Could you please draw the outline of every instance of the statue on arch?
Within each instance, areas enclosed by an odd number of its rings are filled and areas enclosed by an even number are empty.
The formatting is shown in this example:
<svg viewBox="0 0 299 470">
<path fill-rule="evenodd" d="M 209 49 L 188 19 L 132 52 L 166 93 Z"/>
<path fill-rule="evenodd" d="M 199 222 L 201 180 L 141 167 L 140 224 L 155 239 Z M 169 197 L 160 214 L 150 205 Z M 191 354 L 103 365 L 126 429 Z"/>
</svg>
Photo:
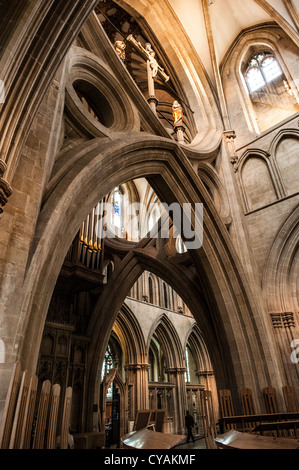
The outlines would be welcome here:
<svg viewBox="0 0 299 470">
<path fill-rule="evenodd" d="M 125 51 L 126 47 L 126 43 L 124 41 L 118 40 L 114 43 L 114 47 L 118 56 L 120 57 L 120 59 L 124 61 L 126 57 Z"/>
<path fill-rule="evenodd" d="M 183 121 L 183 111 L 181 106 L 178 101 L 175 100 L 173 103 L 172 107 L 172 111 L 174 120 L 174 125 L 177 125 L 182 123 Z"/>
<path fill-rule="evenodd" d="M 155 78 L 157 76 L 159 67 L 158 63 L 155 57 L 155 53 L 150 43 L 146 43 L 145 46 L 145 50 L 148 54 L 148 58 L 152 73 L 153 78 Z"/>
<path fill-rule="evenodd" d="M 136 41 L 136 40 L 131 33 L 126 39 L 131 43 L 135 50 L 137 52 L 149 63 L 152 73 L 152 78 L 159 76 L 165 83 L 169 80 L 169 76 L 165 72 L 163 68 L 159 65 L 155 57 L 155 52 L 152 48 L 151 43 L 146 43 L 144 47 L 142 46 L 140 42 Z"/>
</svg>

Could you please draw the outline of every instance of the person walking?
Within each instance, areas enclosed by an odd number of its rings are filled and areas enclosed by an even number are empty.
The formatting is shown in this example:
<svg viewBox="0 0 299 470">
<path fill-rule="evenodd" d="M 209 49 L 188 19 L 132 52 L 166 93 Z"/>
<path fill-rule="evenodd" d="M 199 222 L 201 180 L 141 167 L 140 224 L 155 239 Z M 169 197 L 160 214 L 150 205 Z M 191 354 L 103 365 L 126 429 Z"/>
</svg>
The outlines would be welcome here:
<svg viewBox="0 0 299 470">
<path fill-rule="evenodd" d="M 187 443 L 189 443 L 191 437 L 193 443 L 194 441 L 195 443 L 194 437 L 192 431 L 192 429 L 194 425 L 194 421 L 193 417 L 189 414 L 189 411 L 186 411 L 185 421 L 185 425 L 187 429 L 188 434 L 187 435 Z"/>
</svg>

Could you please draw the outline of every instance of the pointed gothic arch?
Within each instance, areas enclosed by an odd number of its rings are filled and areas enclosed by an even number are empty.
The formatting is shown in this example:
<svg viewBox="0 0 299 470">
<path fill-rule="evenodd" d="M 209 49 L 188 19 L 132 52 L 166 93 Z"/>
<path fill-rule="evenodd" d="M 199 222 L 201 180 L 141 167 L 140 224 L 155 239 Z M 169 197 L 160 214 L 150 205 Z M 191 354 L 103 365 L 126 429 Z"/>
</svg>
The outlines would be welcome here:
<svg viewBox="0 0 299 470">
<path fill-rule="evenodd" d="M 209 317 L 206 327 L 202 322 L 202 331 L 206 330 L 205 336 L 215 339 L 210 344 L 212 352 L 218 359 L 220 380 L 236 380 L 233 363 L 240 363 L 239 349 L 233 338 L 241 332 L 254 331 L 249 345 L 247 332 L 242 340 L 248 345 L 247 353 L 250 357 L 252 387 L 259 389 L 258 382 L 267 380 L 272 363 L 264 360 L 265 350 L 272 345 L 263 339 L 263 329 L 254 324 L 258 319 L 252 312 L 257 307 L 256 300 L 250 300 L 250 289 L 226 229 L 215 209 L 209 202 L 205 188 L 194 173 L 192 167 L 175 143 L 166 139 L 149 136 L 133 137 L 128 136 L 120 141 L 104 143 L 99 138 L 64 153 L 59 162 L 59 177 L 53 185 L 41 212 L 24 285 L 24 296 L 23 311 L 27 312 L 25 324 L 18 325 L 27 340 L 21 346 L 24 360 L 34 368 L 37 360 L 39 342 L 32 343 L 30 338 L 37 338 L 41 336 L 47 310 L 57 276 L 71 242 L 80 225 L 96 202 L 114 187 L 128 179 L 146 177 L 161 200 L 171 203 L 174 199 L 182 204 L 184 200 L 204 202 L 204 218 L 205 240 L 202 249 L 190 252 L 193 261 L 201 270 L 200 276 L 204 278 L 214 303 L 214 315 L 220 319 L 215 323 L 220 330 L 217 338 Z M 103 294 L 103 300 L 111 314 L 109 320 L 100 313 L 103 306 L 97 305 L 96 325 L 91 344 L 91 353 L 95 359 L 89 370 L 91 393 L 95 394 L 94 386 L 104 351 L 103 344 L 107 344 L 109 335 L 118 311 L 133 284 L 144 269 L 154 272 L 170 285 L 174 282 L 173 267 L 169 267 L 165 277 L 165 262 L 155 267 L 156 259 L 143 257 L 142 252 L 149 240 L 145 240 L 122 260 L 119 271 L 115 269 L 112 276 L 118 295 L 106 296 L 107 288 Z M 177 279 L 174 287 L 200 321 L 202 309 L 201 304 L 182 277 L 177 270 Z M 261 357 L 260 363 L 264 364 L 264 374 L 259 374 L 256 368 L 257 350 Z M 182 192 L 178 189 L 183 178 L 186 182 Z M 225 316 L 227 332 L 223 328 L 222 320 Z M 248 374 L 248 363 L 243 356 L 244 365 Z M 227 367 L 231 367 L 231 373 L 222 374 Z M 90 191 L 90 187 L 100 188 L 100 192 Z M 199 287 L 196 283 L 191 285 L 196 292 Z M 219 352 L 223 349 L 224 357 L 220 359 Z M 228 341 L 228 330 L 231 337 Z M 226 356 L 225 365 L 222 359 Z M 95 399 L 91 397 L 90 404 Z"/>
<path fill-rule="evenodd" d="M 298 261 L 299 219 L 299 207 L 297 204 L 277 232 L 268 256 L 263 275 L 262 283 L 265 294 L 266 307 L 268 312 L 278 312 L 297 311 L 298 307 L 298 300 L 295 292 L 290 291 L 290 286 L 296 286 L 298 282 L 290 283 L 289 276 L 296 276 L 296 269 L 294 272 L 294 267 Z"/>
<path fill-rule="evenodd" d="M 144 363 L 146 356 L 146 348 L 144 336 L 139 324 L 134 314 L 126 303 L 123 304 L 115 321 L 113 328 L 118 337 L 124 353 L 125 365 L 132 364 Z"/>
<path fill-rule="evenodd" d="M 201 332 L 197 324 L 190 326 L 190 330 L 188 333 L 184 347 L 185 349 L 188 344 L 193 353 L 193 355 L 196 361 L 197 371 L 212 371 L 213 367 L 207 346 L 204 340 Z"/>
<path fill-rule="evenodd" d="M 149 351 L 150 345 L 151 340 L 154 334 L 155 334 L 160 344 L 163 345 L 165 358 L 167 366 L 167 368 L 183 367 L 184 363 L 184 356 L 181 341 L 179 337 L 173 324 L 166 314 L 162 314 L 156 321 L 152 326 L 152 327 L 147 340 L 147 351 Z"/>
</svg>

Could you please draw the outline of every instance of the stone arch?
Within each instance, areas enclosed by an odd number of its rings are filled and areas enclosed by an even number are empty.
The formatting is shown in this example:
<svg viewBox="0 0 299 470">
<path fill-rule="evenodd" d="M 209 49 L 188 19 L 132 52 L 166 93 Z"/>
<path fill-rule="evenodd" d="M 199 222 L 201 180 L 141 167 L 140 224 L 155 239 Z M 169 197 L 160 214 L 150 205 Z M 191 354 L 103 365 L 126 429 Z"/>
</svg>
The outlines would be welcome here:
<svg viewBox="0 0 299 470">
<path fill-rule="evenodd" d="M 129 132 L 136 131 L 140 128 L 140 123 L 136 112 L 125 92 L 112 73 L 107 68 L 100 58 L 88 51 L 75 46 L 69 51 L 68 60 L 68 77 L 66 85 L 66 107 L 71 118 L 79 129 L 90 137 L 111 137 L 116 132 Z M 94 117 L 83 104 L 79 96 L 90 96 L 90 100 L 98 104 L 102 108 L 101 115 L 104 111 L 106 121 Z"/>
<path fill-rule="evenodd" d="M 150 343 L 152 338 L 155 332 L 159 340 L 159 342 L 165 347 L 164 351 L 167 363 L 167 368 L 179 367 L 183 367 L 184 361 L 184 356 L 181 342 L 179 337 L 174 326 L 169 318 L 163 313 L 157 320 L 152 327 L 148 337 L 147 344 L 147 351 L 149 351 Z"/>
<path fill-rule="evenodd" d="M 221 73 L 223 81 L 225 93 L 228 104 L 228 110 L 233 109 L 231 116 L 237 115 L 240 121 L 240 113 L 236 113 L 236 108 L 241 109 L 244 116 L 244 123 L 249 130 L 254 135 L 259 135 L 264 131 L 262 118 L 258 124 L 256 113 L 249 95 L 246 89 L 245 79 L 242 74 L 242 64 L 246 58 L 250 55 L 250 50 L 259 46 L 271 50 L 277 59 L 287 81 L 291 87 L 297 102 L 294 106 L 298 106 L 298 90 L 295 84 L 292 72 L 285 61 L 281 42 L 279 42 L 281 35 L 285 35 L 284 31 L 276 23 L 266 23 L 248 28 L 242 31 L 229 48 L 221 64 Z M 276 123 L 292 114 L 292 112 L 286 113 L 284 118 L 278 115 Z M 238 132 L 238 121 L 233 122 L 232 117 L 232 127 Z M 267 128 L 272 127 L 267 122 Z M 235 92 L 237 87 L 238 93 Z M 297 112 L 294 109 L 293 113 Z"/>
<path fill-rule="evenodd" d="M 146 358 L 146 349 L 144 336 L 142 332 L 138 322 L 134 314 L 125 302 L 122 306 L 114 324 L 113 328 L 119 340 L 124 354 L 125 364 L 144 363 Z"/>
<path fill-rule="evenodd" d="M 8 182 L 11 183 L 20 158 L 21 149 L 40 104 L 63 58 L 70 47 L 83 24 L 96 5 L 97 0 L 88 0 L 86 4 L 76 3 L 70 17 L 68 13 L 65 18 L 64 2 L 36 7 L 36 5 L 26 5 L 22 10 L 22 16 L 19 9 L 12 6 L 10 13 L 10 20 L 13 28 L 9 35 L 10 40 L 6 47 L 13 52 L 16 62 L 12 63 L 8 54 L 4 54 L 1 63 L 1 69 L 6 71 L 5 81 L 7 93 L 3 116 L 1 123 L 2 134 L 0 140 L 1 152 L 6 155 L 7 170 L 5 175 Z M 35 34 L 27 37 L 27 41 L 16 41 L 17 49 L 13 45 L 16 37 L 20 37 L 32 28 Z M 47 47 L 50 32 L 53 36 L 52 47 Z M 22 76 L 22 72 L 27 69 L 26 80 Z M 58 20 L 53 25 L 53 16 Z"/>
<path fill-rule="evenodd" d="M 184 349 L 186 348 L 188 343 L 189 343 L 191 349 L 196 360 L 197 370 L 200 371 L 212 371 L 213 367 L 207 346 L 204 340 L 201 332 L 197 323 L 191 326 L 185 341 Z"/>
<path fill-rule="evenodd" d="M 298 150 L 299 138 L 299 131 L 296 129 L 282 129 L 277 134 L 273 140 L 270 147 L 270 151 L 273 156 L 273 162 L 275 165 L 280 176 L 282 188 L 283 188 L 283 195 L 294 194 L 292 193 L 298 192 L 298 184 L 296 184 L 295 177 L 298 173 L 299 169 L 299 154 Z M 283 146 L 285 141 L 288 141 L 288 146 L 286 150 Z M 291 140 L 293 140 L 293 145 L 289 144 Z"/>
<path fill-rule="evenodd" d="M 214 201 L 216 207 L 225 225 L 229 225 L 232 221 L 231 216 L 228 198 L 225 189 L 221 180 L 218 174 L 210 163 L 204 162 L 199 162 L 197 166 L 197 172 L 199 176 L 206 185 L 210 191 L 211 196 Z"/>
<path fill-rule="evenodd" d="M 293 268 L 298 265 L 299 229 L 299 206 L 297 205 L 279 229 L 269 252 L 267 262 L 264 269 L 262 285 L 265 295 L 266 308 L 268 312 L 290 312 L 298 311 L 298 298 L 296 294 L 296 290 L 298 279 L 296 282 L 296 270 Z M 290 281 L 292 276 L 293 282 Z"/>
<path fill-rule="evenodd" d="M 82 222 L 96 202 L 115 186 L 129 180 L 140 177 L 146 177 L 160 198 L 169 204 L 175 200 L 181 204 L 186 201 L 204 201 L 205 240 L 201 249 L 190 252 L 193 262 L 202 268 L 200 275 L 205 281 L 213 300 L 214 318 L 205 315 L 199 301 L 190 291 L 198 292 L 198 284 L 183 280 L 187 273 L 173 272 L 173 267 L 164 262 L 155 267 L 156 257 L 149 247 L 152 256 L 144 257 L 143 250 L 149 240 L 144 240 L 127 255 L 120 264 L 120 269 L 112 274 L 112 278 L 120 292 L 115 296 L 106 289 L 102 297 L 112 315 L 107 320 L 100 313 L 103 306 L 98 305 L 96 328 L 91 345 L 91 353 L 94 358 L 89 371 L 90 384 L 95 382 L 104 352 L 103 344 L 106 344 L 116 316 L 130 288 L 144 269 L 153 271 L 170 285 L 176 280 L 175 288 L 200 321 L 202 312 L 207 320 L 206 326 L 201 319 L 201 328 L 206 337 L 210 337 L 211 352 L 218 358 L 220 380 L 237 380 L 233 364 L 243 365 L 252 381 L 251 387 L 258 387 L 258 383 L 266 381 L 272 365 L 271 361 L 265 361 L 265 349 L 272 346 L 263 337 L 265 333 L 260 319 L 254 313 L 257 300 L 250 300 L 250 289 L 226 229 L 215 209 L 209 202 L 205 188 L 195 174 L 189 162 L 175 143 L 167 139 L 142 135 L 138 137 L 127 136 L 113 143 L 95 139 L 64 154 L 51 182 L 40 216 L 24 283 L 23 322 L 20 321 L 17 336 L 27 338 L 19 347 L 25 366 L 35 367 L 37 361 L 39 346 L 47 311 L 57 276 L 71 242 Z M 259 373 L 255 362 L 265 365 L 263 372 Z M 99 184 L 101 194 L 89 190 Z M 221 325 L 217 337 L 213 331 L 215 325 Z M 97 391 L 91 386 L 91 404 Z M 221 358 L 220 350 L 225 351 L 226 363 Z M 224 374 L 229 364 L 231 368 L 230 373 Z M 179 190 L 182 179 L 187 183 Z M 231 334 L 230 346 L 225 342 Z M 221 324 L 225 316 L 226 327 Z M 243 380 L 242 374 L 238 374 L 238 379 Z M 244 341 L 247 346 L 244 355 Z M 239 354 L 241 346 L 242 359 Z"/>
<path fill-rule="evenodd" d="M 241 157 L 237 165 L 238 170 L 240 187 L 246 212 L 254 210 L 273 202 L 278 199 L 281 194 L 277 176 L 275 170 L 272 165 L 270 160 L 270 156 L 268 153 L 258 149 L 248 149 Z M 248 173 L 247 177 L 245 179 L 245 173 Z"/>
</svg>

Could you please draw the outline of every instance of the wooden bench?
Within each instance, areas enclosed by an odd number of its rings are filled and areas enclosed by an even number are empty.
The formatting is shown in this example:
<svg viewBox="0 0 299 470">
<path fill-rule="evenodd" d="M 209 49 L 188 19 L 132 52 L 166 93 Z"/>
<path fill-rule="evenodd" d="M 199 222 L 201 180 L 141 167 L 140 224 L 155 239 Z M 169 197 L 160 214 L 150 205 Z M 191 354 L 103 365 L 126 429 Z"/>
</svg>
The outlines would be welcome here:
<svg viewBox="0 0 299 470">
<path fill-rule="evenodd" d="M 254 424 L 253 430 L 262 423 L 285 422 L 295 421 L 299 420 L 299 412 L 287 412 L 285 413 L 270 413 L 249 415 L 231 416 L 225 416 L 219 419 L 219 423 L 220 427 L 222 433 L 226 431 L 228 425 L 234 426 L 235 429 L 243 431 L 246 431 L 248 427 L 248 423 Z"/>
<path fill-rule="evenodd" d="M 283 450 L 292 449 L 299 449 L 299 443 L 296 439 L 281 438 L 277 438 L 269 437 L 247 433 L 243 433 L 235 430 L 230 430 L 224 434 L 216 437 L 215 440 L 217 447 L 221 449 L 285 449 Z"/>
<path fill-rule="evenodd" d="M 253 429 L 253 432 L 259 432 L 262 436 L 264 432 L 272 431 L 276 431 L 278 436 L 280 431 L 283 430 L 289 430 L 287 431 L 293 430 L 294 432 L 294 437 L 298 436 L 297 435 L 297 428 L 299 428 L 299 420 L 290 420 L 286 421 L 280 421 L 266 422 L 262 422 Z"/>
</svg>

